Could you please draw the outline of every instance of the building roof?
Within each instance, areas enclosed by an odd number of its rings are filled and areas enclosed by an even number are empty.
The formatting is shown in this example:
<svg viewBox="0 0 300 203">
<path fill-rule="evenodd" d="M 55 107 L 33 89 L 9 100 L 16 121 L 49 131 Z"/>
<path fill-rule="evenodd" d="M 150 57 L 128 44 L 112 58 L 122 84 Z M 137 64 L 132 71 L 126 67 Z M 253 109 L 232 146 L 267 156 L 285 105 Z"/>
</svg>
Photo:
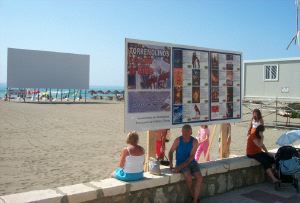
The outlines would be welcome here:
<svg viewBox="0 0 300 203">
<path fill-rule="evenodd" d="M 300 61 L 300 57 L 292 57 L 288 58 L 283 58 L 267 59 L 251 60 L 244 60 L 244 64 L 253 63 L 261 63 L 276 62 L 291 61 Z"/>
</svg>

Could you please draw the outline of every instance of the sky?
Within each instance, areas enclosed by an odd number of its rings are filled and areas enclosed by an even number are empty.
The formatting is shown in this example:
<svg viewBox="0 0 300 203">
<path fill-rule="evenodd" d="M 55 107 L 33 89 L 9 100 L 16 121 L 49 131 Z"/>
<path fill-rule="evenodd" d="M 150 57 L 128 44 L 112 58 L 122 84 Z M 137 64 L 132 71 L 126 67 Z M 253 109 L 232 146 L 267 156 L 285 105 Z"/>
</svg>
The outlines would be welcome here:
<svg viewBox="0 0 300 203">
<path fill-rule="evenodd" d="M 90 55 L 90 85 L 124 86 L 125 38 L 129 38 L 203 47 L 243 52 L 243 60 L 296 57 L 300 56 L 300 48 L 293 44 L 288 51 L 286 47 L 296 32 L 296 8 L 294 0 L 185 0 L 55 0 L 0 0 L 0 83 L 5 83 L 7 75 L 7 47 L 15 48 L 85 54 Z"/>
</svg>

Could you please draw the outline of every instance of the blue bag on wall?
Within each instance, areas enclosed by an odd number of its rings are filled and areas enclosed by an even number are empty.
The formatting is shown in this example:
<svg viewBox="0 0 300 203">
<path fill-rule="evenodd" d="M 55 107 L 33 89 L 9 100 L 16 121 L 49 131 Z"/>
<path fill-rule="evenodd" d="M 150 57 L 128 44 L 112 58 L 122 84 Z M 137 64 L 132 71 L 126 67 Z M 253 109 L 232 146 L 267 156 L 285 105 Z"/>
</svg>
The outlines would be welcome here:
<svg viewBox="0 0 300 203">
<path fill-rule="evenodd" d="M 300 171 L 300 158 L 296 157 L 292 157 L 291 159 L 285 160 L 280 160 L 279 163 L 280 169 L 283 175 L 291 175 L 295 174 L 295 173 Z"/>
</svg>

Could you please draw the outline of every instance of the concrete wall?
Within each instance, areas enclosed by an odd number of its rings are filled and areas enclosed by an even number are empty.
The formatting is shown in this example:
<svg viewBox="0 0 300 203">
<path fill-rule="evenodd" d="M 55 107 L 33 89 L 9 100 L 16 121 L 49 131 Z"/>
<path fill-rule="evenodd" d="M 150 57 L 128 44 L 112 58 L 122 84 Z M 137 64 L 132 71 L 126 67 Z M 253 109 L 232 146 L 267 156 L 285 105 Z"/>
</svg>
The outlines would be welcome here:
<svg viewBox="0 0 300 203">
<path fill-rule="evenodd" d="M 127 183 L 111 178 L 98 181 L 94 181 L 87 183 L 72 185 L 45 190 L 41 190 L 2 196 L 0 198 L 0 203 L 23 203 L 28 202 L 51 203 L 75 203 L 79 202 L 92 203 L 118 202 L 122 203 L 159 202 L 184 202 L 189 199 L 189 195 L 182 174 L 174 174 L 170 173 L 169 168 L 164 168 L 162 176 L 155 176 L 145 172 L 145 180 Z M 200 164 L 201 171 L 204 178 L 201 193 L 201 197 L 212 196 L 249 185 L 260 183 L 265 181 L 265 174 L 261 165 L 253 159 L 252 160 L 244 156 L 208 162 Z"/>
<path fill-rule="evenodd" d="M 296 60 L 270 60 L 254 62 L 248 61 L 250 62 L 245 61 L 244 66 L 244 99 L 273 99 L 277 97 L 281 100 L 300 100 L 300 64 L 300 59 Z M 278 81 L 264 81 L 264 65 L 269 64 L 279 64 Z M 281 92 L 282 88 L 288 88 L 289 92 Z"/>
</svg>

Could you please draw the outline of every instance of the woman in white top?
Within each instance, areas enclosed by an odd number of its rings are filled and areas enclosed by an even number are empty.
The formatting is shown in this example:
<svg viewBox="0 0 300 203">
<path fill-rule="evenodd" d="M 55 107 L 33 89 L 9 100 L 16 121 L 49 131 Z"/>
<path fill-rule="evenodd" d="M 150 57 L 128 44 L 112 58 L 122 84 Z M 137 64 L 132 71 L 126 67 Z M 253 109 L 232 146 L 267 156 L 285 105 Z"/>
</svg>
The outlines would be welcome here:
<svg viewBox="0 0 300 203">
<path fill-rule="evenodd" d="M 261 112 L 259 109 L 254 109 L 252 113 L 252 114 L 253 115 L 250 123 L 249 125 L 248 134 L 249 136 L 252 128 L 256 128 L 260 125 L 264 125 L 264 123 Z"/>
<path fill-rule="evenodd" d="M 119 164 L 119 166 L 114 172 L 112 176 L 117 179 L 125 181 L 134 181 L 139 180 L 143 178 L 145 154 L 144 148 L 139 145 L 138 144 L 139 137 L 137 133 L 135 132 L 130 132 L 127 136 L 127 147 L 124 148 L 121 152 Z"/>
</svg>

